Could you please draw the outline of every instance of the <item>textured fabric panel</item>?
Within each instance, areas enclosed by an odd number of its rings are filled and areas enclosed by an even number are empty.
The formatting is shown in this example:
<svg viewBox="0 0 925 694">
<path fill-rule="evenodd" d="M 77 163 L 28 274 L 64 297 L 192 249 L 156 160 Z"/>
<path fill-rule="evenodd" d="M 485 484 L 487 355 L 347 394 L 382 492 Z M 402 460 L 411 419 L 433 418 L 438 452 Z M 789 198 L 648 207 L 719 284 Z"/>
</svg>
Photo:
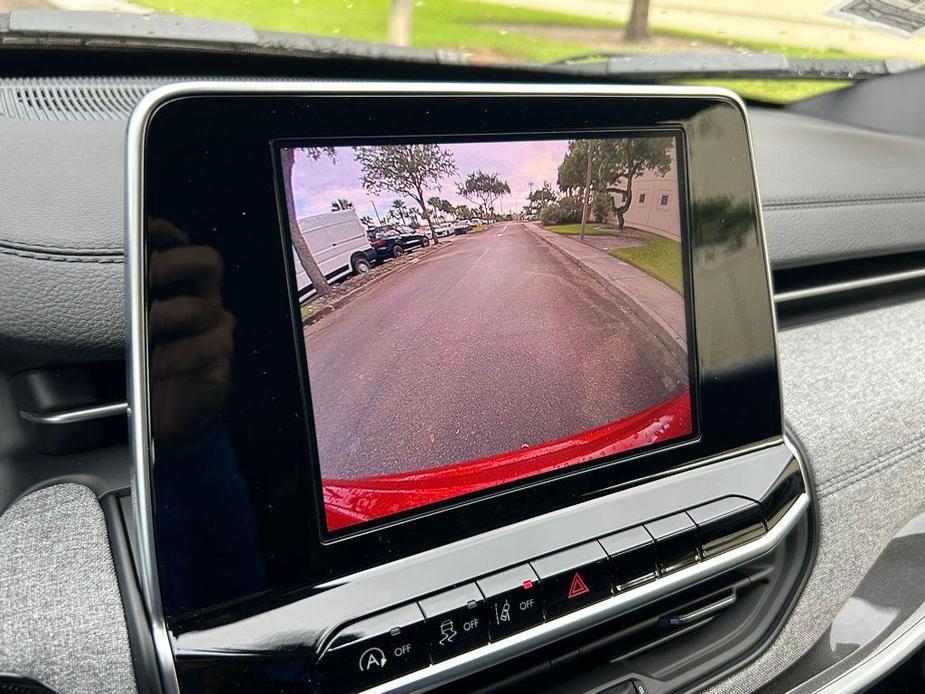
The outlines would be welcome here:
<svg viewBox="0 0 925 694">
<path fill-rule="evenodd" d="M 0 517 L 0 670 L 35 679 L 61 694 L 135 693 L 135 683 L 122 605 L 109 546 L 104 516 L 94 493 L 78 484 L 61 484 L 37 491 L 19 500 Z"/>
<path fill-rule="evenodd" d="M 748 692 L 766 683 L 795 661 L 820 637 L 890 539 L 908 521 L 925 509 L 925 302 L 915 302 L 785 331 L 779 337 L 786 417 L 803 444 L 816 479 L 819 498 L 820 542 L 815 566 L 791 617 L 770 648 L 749 666 L 716 685 L 711 692 Z"/>
</svg>

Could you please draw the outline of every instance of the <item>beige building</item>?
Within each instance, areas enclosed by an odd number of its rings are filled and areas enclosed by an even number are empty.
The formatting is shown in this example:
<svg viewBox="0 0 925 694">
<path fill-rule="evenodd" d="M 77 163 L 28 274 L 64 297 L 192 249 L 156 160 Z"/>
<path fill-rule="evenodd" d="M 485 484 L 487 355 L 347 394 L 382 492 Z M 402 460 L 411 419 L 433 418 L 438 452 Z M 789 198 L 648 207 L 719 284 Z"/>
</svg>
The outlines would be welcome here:
<svg viewBox="0 0 925 694">
<path fill-rule="evenodd" d="M 624 216 L 626 226 L 656 233 L 680 241 L 681 222 L 678 179 L 675 150 L 672 146 L 671 153 L 671 164 L 669 170 L 663 177 L 653 171 L 647 170 L 634 179 L 632 188 L 633 202 Z M 623 204 L 624 195 L 616 192 L 613 196 L 615 205 L 619 206 Z M 615 224 L 617 220 L 616 215 L 611 212 L 606 221 Z M 620 187 L 624 187 L 626 181 L 620 181 Z"/>
</svg>

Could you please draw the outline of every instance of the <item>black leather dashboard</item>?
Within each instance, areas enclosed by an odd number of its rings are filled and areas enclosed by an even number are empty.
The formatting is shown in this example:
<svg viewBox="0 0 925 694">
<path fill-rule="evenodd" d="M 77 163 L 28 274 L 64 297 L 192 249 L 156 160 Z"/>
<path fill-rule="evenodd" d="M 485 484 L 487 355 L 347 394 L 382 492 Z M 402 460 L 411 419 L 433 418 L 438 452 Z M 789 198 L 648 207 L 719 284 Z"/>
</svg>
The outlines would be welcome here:
<svg viewBox="0 0 925 694">
<path fill-rule="evenodd" d="M 167 80 L 145 78 L 136 80 L 59 80 L 29 83 L 0 81 L 0 144 L 5 164 L 0 174 L 0 274 L 0 348 L 22 368 L 64 362 L 120 359 L 123 347 L 123 166 L 124 132 L 133 97 Z M 801 267 L 866 256 L 876 256 L 925 249 L 925 141 L 916 137 L 891 135 L 828 123 L 820 119 L 767 108 L 751 108 L 750 115 L 770 258 L 774 269 Z M 43 90 L 53 90 L 58 101 L 37 99 Z M 25 100 L 31 108 L 14 108 Z"/>
<path fill-rule="evenodd" d="M 42 366 L 122 360 L 124 351 L 124 134 L 129 112 L 138 96 L 169 78 L 119 80 L 0 81 L 0 187 L 0 310 L 0 355 L 11 372 Z M 774 270 L 807 269 L 847 260 L 925 250 L 925 139 L 835 124 L 821 118 L 780 109 L 754 107 L 749 110 L 770 259 Z M 784 366 L 789 368 L 787 415 L 797 411 L 807 438 L 811 466 L 838 479 L 846 459 L 829 460 L 830 447 L 813 440 L 815 412 L 812 408 L 825 355 L 813 354 L 813 369 L 800 369 L 813 342 L 822 343 L 834 334 L 825 327 L 783 339 Z M 922 510 L 917 497 L 908 499 L 879 530 L 834 597 L 820 607 L 814 592 L 797 609 L 829 620 L 889 536 L 914 512 Z M 800 653 L 777 640 L 769 666 L 767 658 L 717 687 L 723 691 L 750 689 L 768 681 Z M 854 497 L 829 495 L 823 507 L 823 522 L 844 524 L 848 507 L 866 503 L 874 492 L 860 484 Z M 879 469 L 884 432 L 877 437 L 862 427 L 851 427 L 848 433 L 873 442 L 854 465 Z M 851 369 L 884 373 L 885 359 L 875 363 L 875 352 L 854 351 Z M 891 314 L 885 316 L 879 334 L 894 347 L 907 338 Z M 838 348 L 848 348 L 864 324 L 831 325 L 840 330 Z M 840 375 L 827 374 L 831 407 L 836 407 Z M 815 575 L 814 590 L 825 595 L 831 567 Z M 790 641 L 803 649 L 818 635 L 812 631 Z M 840 546 L 828 544 L 826 558 L 837 556 Z M 915 313 L 900 313 L 899 319 L 915 320 Z M 878 402 L 888 411 L 891 400 L 883 397 Z"/>
<path fill-rule="evenodd" d="M 925 244 L 925 140 L 909 136 L 898 136 L 837 124 L 784 111 L 753 108 L 750 117 L 770 259 L 775 269 L 814 265 L 864 257 L 923 250 Z"/>
</svg>

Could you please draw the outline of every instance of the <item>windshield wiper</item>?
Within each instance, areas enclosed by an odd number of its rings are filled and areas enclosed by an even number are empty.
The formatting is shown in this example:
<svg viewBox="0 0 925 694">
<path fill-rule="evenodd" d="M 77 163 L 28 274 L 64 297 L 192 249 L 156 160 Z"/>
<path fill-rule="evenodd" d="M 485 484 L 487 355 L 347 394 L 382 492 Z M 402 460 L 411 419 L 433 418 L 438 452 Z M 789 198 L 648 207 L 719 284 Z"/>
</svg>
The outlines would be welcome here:
<svg viewBox="0 0 925 694">
<path fill-rule="evenodd" d="M 860 80 L 900 73 L 920 68 L 921 63 L 903 59 L 849 59 L 799 58 L 770 53 L 682 53 L 660 54 L 602 54 L 581 55 L 550 63 L 545 67 L 578 74 L 621 77 L 636 80 L 663 80 L 717 78 L 780 78 L 818 80 Z"/>
</svg>

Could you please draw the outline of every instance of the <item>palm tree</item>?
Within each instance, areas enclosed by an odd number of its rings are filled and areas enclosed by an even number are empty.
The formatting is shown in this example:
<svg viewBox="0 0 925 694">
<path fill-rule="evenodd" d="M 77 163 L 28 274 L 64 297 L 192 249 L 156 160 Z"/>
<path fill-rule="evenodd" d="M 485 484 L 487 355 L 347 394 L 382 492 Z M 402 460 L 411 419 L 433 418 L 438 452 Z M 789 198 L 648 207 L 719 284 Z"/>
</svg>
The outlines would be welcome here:
<svg viewBox="0 0 925 694">
<path fill-rule="evenodd" d="M 402 224 L 407 224 L 406 218 L 407 206 L 401 199 L 394 199 L 391 206 L 393 215 L 399 219 Z"/>
<path fill-rule="evenodd" d="M 438 196 L 433 196 L 427 199 L 427 203 L 433 212 L 432 216 L 435 218 L 439 218 L 441 215 L 441 205 L 442 199 Z"/>
<path fill-rule="evenodd" d="M 354 206 L 352 202 L 344 198 L 338 198 L 331 203 L 331 212 L 343 211 L 348 209 L 352 209 Z"/>
</svg>

